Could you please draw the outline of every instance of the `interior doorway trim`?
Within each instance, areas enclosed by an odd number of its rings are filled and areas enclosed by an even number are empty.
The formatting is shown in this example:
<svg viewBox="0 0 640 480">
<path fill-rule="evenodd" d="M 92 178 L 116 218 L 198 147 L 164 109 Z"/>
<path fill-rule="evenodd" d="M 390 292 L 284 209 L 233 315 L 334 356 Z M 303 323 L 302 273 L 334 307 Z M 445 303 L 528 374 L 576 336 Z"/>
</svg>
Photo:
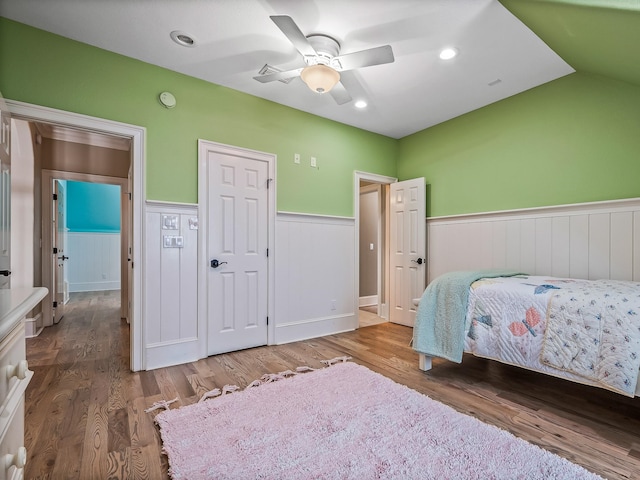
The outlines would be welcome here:
<svg viewBox="0 0 640 480">
<path fill-rule="evenodd" d="M 41 245 L 44 252 L 51 252 L 53 235 L 52 226 L 52 210 L 51 206 L 53 190 L 53 180 L 62 180 L 115 185 L 119 186 L 122 192 L 127 192 L 128 182 L 126 178 L 53 170 L 43 169 L 41 174 L 42 180 L 42 208 L 41 212 L 43 225 L 41 239 Z M 52 287 L 53 267 L 50 257 L 44 254 L 42 264 L 42 277 L 41 282 L 43 286 Z M 128 268 L 126 257 L 122 258 L 123 252 L 122 243 L 126 241 L 130 225 L 123 225 L 120 234 L 120 247 L 121 251 L 120 266 L 122 270 Z M 52 312 L 52 303 L 45 300 L 42 304 L 43 326 L 51 326 Z M 119 200 L 119 210 L 122 210 L 120 195 Z"/>
<path fill-rule="evenodd" d="M 133 245 L 133 259 L 135 266 L 133 270 L 132 303 L 132 312 L 130 337 L 131 351 L 130 370 L 137 371 L 145 369 L 144 348 L 144 340 L 145 323 L 142 298 L 143 286 L 143 262 L 142 247 L 144 240 L 144 230 L 143 226 L 145 189 L 145 169 L 144 171 L 146 129 L 143 127 L 104 119 L 27 103 L 13 100 L 5 99 L 10 111 L 15 118 L 31 121 L 52 123 L 90 130 L 130 138 L 132 143 L 131 151 L 132 171 L 132 202 L 133 216 L 132 221 Z"/>
<path fill-rule="evenodd" d="M 360 277 L 359 273 L 360 251 L 360 184 L 363 181 L 385 185 L 397 182 L 398 178 L 360 171 L 354 171 L 354 215 L 355 223 L 354 227 L 355 235 L 354 234 L 355 241 L 354 250 L 355 248 L 354 263 L 354 293 L 353 298 L 355 299 L 354 308 L 355 315 L 354 318 L 354 328 L 358 328 L 359 295 Z M 388 273 L 385 268 L 385 290 L 388 286 Z"/>
</svg>

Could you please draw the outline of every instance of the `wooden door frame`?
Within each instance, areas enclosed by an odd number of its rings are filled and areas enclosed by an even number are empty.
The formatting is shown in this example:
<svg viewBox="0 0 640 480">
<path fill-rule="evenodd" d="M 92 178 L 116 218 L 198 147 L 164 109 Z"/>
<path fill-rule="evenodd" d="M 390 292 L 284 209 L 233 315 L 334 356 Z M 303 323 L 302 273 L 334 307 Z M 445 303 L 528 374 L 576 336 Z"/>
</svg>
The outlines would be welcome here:
<svg viewBox="0 0 640 480">
<path fill-rule="evenodd" d="M 198 254 L 198 322 L 199 358 L 204 358 L 208 356 L 208 303 L 207 298 L 209 261 L 207 257 L 208 213 L 208 197 L 207 152 L 212 151 L 231 156 L 244 156 L 249 155 L 257 160 L 267 161 L 268 165 L 269 186 L 268 191 L 268 218 L 267 222 L 269 254 L 267 260 L 268 264 L 267 313 L 269 320 L 267 330 L 267 345 L 275 344 L 275 265 L 276 183 L 275 178 L 277 156 L 273 154 L 215 142 L 199 139 L 198 144 Z"/>
<path fill-rule="evenodd" d="M 133 171 L 133 179 L 131 188 L 133 207 L 133 217 L 131 221 L 133 237 L 133 259 L 136 265 L 133 271 L 132 300 L 132 313 L 130 334 L 131 356 L 130 368 L 133 372 L 146 369 L 144 333 L 146 328 L 143 307 L 142 296 L 144 285 L 144 280 L 142 274 L 144 270 L 144 259 L 142 253 L 142 246 L 144 242 L 144 223 L 145 175 L 145 153 L 146 129 L 142 127 L 85 115 L 17 101 L 5 99 L 9 109 L 14 117 L 22 120 L 57 124 L 95 131 L 102 133 L 126 137 L 131 140 L 131 164 Z M 50 301 L 50 295 L 46 296 L 43 302 Z"/>
<path fill-rule="evenodd" d="M 53 238 L 52 198 L 53 190 L 53 180 L 60 180 L 116 185 L 120 186 L 121 193 L 128 193 L 128 179 L 99 175 L 78 173 L 63 171 L 43 169 L 41 174 L 42 182 L 42 233 L 41 244 L 43 253 L 42 258 L 42 285 L 52 292 L 53 267 L 50 255 L 45 252 L 52 252 Z M 130 224 L 121 221 L 121 231 L 120 235 L 121 251 L 120 265 L 122 270 L 128 267 L 127 256 L 123 257 L 122 252 L 127 250 L 124 246 L 127 241 Z M 43 326 L 52 326 L 52 299 L 45 299 L 42 304 Z M 120 196 L 120 211 L 122 208 L 122 200 Z M 125 295 L 121 293 L 121 298 Z"/>
<path fill-rule="evenodd" d="M 354 217 L 355 221 L 354 230 L 355 245 L 354 266 L 354 313 L 355 311 L 353 329 L 358 328 L 359 294 L 359 287 L 360 281 L 359 276 L 360 248 L 360 234 L 359 230 L 360 218 L 360 183 L 363 181 L 385 185 L 398 182 L 397 178 L 382 175 L 359 171 L 354 171 Z M 389 284 L 388 257 L 388 233 L 389 225 L 386 221 L 385 230 L 382 235 L 385 235 L 385 251 L 383 256 L 385 265 L 384 280 L 384 296 L 387 303 L 386 314 L 388 318 Z M 388 204 L 388 197 L 386 201 Z"/>
</svg>

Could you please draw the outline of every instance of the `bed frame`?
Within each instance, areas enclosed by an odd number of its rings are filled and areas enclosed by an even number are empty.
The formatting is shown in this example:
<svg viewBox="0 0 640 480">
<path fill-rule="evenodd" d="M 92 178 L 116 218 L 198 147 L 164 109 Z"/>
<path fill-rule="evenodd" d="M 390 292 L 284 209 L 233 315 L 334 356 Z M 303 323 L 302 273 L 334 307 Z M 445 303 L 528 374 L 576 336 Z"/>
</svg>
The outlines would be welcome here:
<svg viewBox="0 0 640 480">
<path fill-rule="evenodd" d="M 629 280 L 640 282 L 640 198 L 618 200 L 474 214 L 429 218 L 427 222 L 428 254 L 427 283 L 442 274 L 456 270 L 511 269 L 526 272 L 531 275 L 544 275 L 569 278 Z M 424 371 L 432 369 L 432 357 L 419 353 L 419 368 Z M 413 303 L 417 306 L 420 299 L 416 298 Z"/>
</svg>

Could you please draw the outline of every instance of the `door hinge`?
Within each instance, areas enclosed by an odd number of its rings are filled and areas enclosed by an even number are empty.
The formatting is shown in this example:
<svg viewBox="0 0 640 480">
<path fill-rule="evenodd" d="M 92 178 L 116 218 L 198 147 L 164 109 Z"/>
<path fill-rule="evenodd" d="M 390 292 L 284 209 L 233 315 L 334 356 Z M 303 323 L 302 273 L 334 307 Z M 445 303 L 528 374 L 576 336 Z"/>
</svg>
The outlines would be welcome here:
<svg viewBox="0 0 640 480">
<path fill-rule="evenodd" d="M 266 323 L 268 327 L 269 324 L 269 317 L 267 316 L 266 319 Z"/>
<path fill-rule="evenodd" d="M 267 189 L 271 188 L 270 187 L 271 182 L 273 182 L 273 180 L 274 179 L 270 178 L 268 179 L 267 180 Z"/>
<path fill-rule="evenodd" d="M 58 195 L 55 193 L 53 193 L 53 199 L 54 201 L 58 200 Z"/>
<path fill-rule="evenodd" d="M 53 254 L 57 254 L 58 252 L 58 250 L 55 246 L 53 249 Z"/>
<path fill-rule="evenodd" d="M 55 301 L 53 303 L 53 308 L 57 308 L 57 303 L 59 302 Z"/>
<path fill-rule="evenodd" d="M 132 196 L 131 192 L 128 193 L 129 199 L 131 202 Z"/>
<path fill-rule="evenodd" d="M 269 250 L 267 247 L 266 252 L 266 257 L 269 257 Z"/>
</svg>

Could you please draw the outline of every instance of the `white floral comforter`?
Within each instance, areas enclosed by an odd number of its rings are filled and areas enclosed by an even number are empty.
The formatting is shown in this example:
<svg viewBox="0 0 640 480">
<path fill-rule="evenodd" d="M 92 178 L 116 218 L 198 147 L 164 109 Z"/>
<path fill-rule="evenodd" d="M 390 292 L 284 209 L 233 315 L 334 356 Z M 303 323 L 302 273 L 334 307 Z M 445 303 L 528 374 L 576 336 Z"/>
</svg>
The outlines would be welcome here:
<svg viewBox="0 0 640 480">
<path fill-rule="evenodd" d="M 553 293 L 549 302 L 547 326 L 541 360 L 548 365 L 574 373 L 617 391 L 633 395 L 635 391 L 640 363 L 640 284 L 608 280 L 597 281 L 576 281 Z"/>
<path fill-rule="evenodd" d="M 465 328 L 466 335 L 464 349 L 470 353 L 584 383 L 594 384 L 630 396 L 634 395 L 640 363 L 640 318 L 636 313 L 640 313 L 640 284 L 631 282 L 589 281 L 533 276 L 514 276 L 478 280 L 471 285 Z M 611 301 L 595 303 L 605 309 L 603 318 L 612 318 L 617 328 L 603 325 L 596 331 L 593 320 L 598 317 L 591 302 L 595 295 Z M 609 308 L 614 297 L 617 308 Z M 623 318 L 617 318 L 620 312 L 626 312 Z M 595 346 L 597 336 L 602 336 Z M 566 327 L 568 321 L 571 328 Z"/>
</svg>

